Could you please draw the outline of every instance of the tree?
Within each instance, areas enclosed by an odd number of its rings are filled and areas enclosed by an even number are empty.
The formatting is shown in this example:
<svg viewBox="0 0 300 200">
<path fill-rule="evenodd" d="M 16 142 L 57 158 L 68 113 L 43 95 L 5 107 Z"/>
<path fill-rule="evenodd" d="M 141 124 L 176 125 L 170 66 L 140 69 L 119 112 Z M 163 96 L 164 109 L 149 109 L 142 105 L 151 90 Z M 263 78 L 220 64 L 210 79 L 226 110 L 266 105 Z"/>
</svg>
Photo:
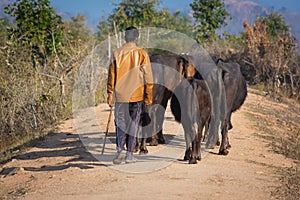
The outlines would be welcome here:
<svg viewBox="0 0 300 200">
<path fill-rule="evenodd" d="M 7 151 L 34 138 L 44 135 L 45 128 L 53 128 L 62 119 L 70 116 L 72 109 L 72 94 L 75 76 L 76 72 L 84 59 L 90 51 L 93 41 L 84 41 L 88 32 L 84 27 L 85 17 L 80 15 L 73 18 L 64 24 L 53 8 L 50 7 L 49 0 L 17 0 L 9 6 L 5 8 L 6 13 L 10 14 L 14 19 L 14 24 L 9 26 L 6 19 L 0 20 L 0 59 L 0 156 L 1 157 L 3 151 Z"/>
<path fill-rule="evenodd" d="M 195 22 L 194 27 L 196 40 L 199 42 L 205 42 L 205 41 L 213 39 L 216 35 L 215 31 L 223 26 L 227 25 L 226 20 L 226 19 L 231 16 L 229 14 L 224 7 L 224 2 L 221 0 L 194 0 L 190 5 L 193 11 L 193 16 L 195 20 Z"/>
<path fill-rule="evenodd" d="M 147 1 L 143 0 L 122 0 L 122 2 L 117 4 L 112 4 L 116 7 L 113 11 L 108 17 L 108 18 L 100 21 L 98 28 L 99 28 L 98 35 L 101 39 L 105 39 L 109 33 L 114 33 L 116 36 L 120 32 L 124 31 L 128 26 L 134 26 L 140 28 L 150 26 L 155 22 L 155 18 L 156 14 L 155 7 L 159 5 L 159 2 L 156 0 L 151 0 Z M 121 42 L 119 37 L 117 42 Z"/>
<path fill-rule="evenodd" d="M 157 17 L 155 23 L 153 23 L 153 27 L 154 26 L 165 28 L 172 30 L 175 30 L 186 34 L 190 36 L 192 36 L 192 32 L 191 19 L 186 16 L 182 16 L 180 11 L 176 11 L 173 13 L 165 9 L 160 10 L 162 11 L 158 11 L 158 14 L 155 16 Z"/>
<path fill-rule="evenodd" d="M 128 26 L 145 27 L 146 27 L 152 24 L 155 19 L 155 13 L 156 15 L 155 6 L 159 6 L 159 2 L 156 0 L 151 0 L 147 1 L 143 0 L 122 0 L 122 2 L 118 4 L 114 4 L 116 7 L 113 12 L 109 17 L 113 22 L 115 22 L 118 27 L 118 30 L 125 30 Z"/>
<path fill-rule="evenodd" d="M 41 57 L 45 57 L 45 55 L 53 53 L 55 48 L 58 50 L 60 46 L 62 40 L 63 28 L 63 24 L 60 16 L 57 15 L 55 11 L 50 5 L 50 0 L 16 0 L 14 3 L 5 7 L 5 12 L 15 18 L 16 27 L 10 29 L 9 31 L 13 37 L 15 37 L 23 43 L 21 44 L 31 47 L 34 55 Z"/>
<path fill-rule="evenodd" d="M 284 21 L 284 17 L 275 12 L 274 12 L 270 14 L 269 14 L 265 17 L 259 16 L 256 21 L 259 23 L 264 24 L 267 26 L 267 30 L 266 28 L 267 34 L 271 37 L 275 38 L 277 37 L 281 34 L 285 34 L 289 32 L 290 28 Z"/>
<path fill-rule="evenodd" d="M 65 23 L 67 33 L 71 36 L 71 39 L 73 43 L 78 43 L 87 42 L 91 37 L 92 33 L 91 29 L 87 28 L 85 24 L 86 22 L 86 18 L 84 15 L 78 14 L 77 16 L 73 17 L 71 17 L 71 20 L 66 22 Z"/>
<path fill-rule="evenodd" d="M 126 27 L 131 26 L 135 26 L 139 28 L 148 27 L 156 27 L 165 28 L 182 32 L 190 35 L 192 31 L 191 23 L 190 19 L 186 16 L 182 16 L 179 11 L 172 13 L 166 9 L 157 10 L 160 6 L 159 1 L 155 0 L 148 0 L 150 1 L 142 0 L 124 0 L 118 4 L 114 4 L 116 7 L 106 20 L 103 18 L 100 22 L 98 26 L 98 37 L 102 40 L 106 38 L 109 33 L 116 33 L 124 31 Z"/>
<path fill-rule="evenodd" d="M 294 75 L 298 70 L 294 67 L 296 52 L 296 38 L 291 35 L 288 30 L 289 30 L 288 26 L 284 22 L 282 16 L 278 16 L 277 14 L 271 14 L 265 17 L 259 17 L 252 28 L 247 22 L 244 22 L 245 32 L 245 45 L 244 60 L 251 64 L 255 70 L 256 76 L 254 77 L 256 83 L 263 83 L 267 92 L 276 97 L 282 93 L 279 91 L 283 90 L 291 96 L 293 95 L 298 86 L 294 84 L 298 82 L 298 75 Z"/>
<path fill-rule="evenodd" d="M 106 39 L 107 39 L 108 35 L 109 35 L 114 31 L 111 28 L 110 22 L 105 18 L 103 16 L 99 23 L 97 27 L 98 29 L 97 33 L 96 34 L 99 40 L 102 41 Z"/>
</svg>

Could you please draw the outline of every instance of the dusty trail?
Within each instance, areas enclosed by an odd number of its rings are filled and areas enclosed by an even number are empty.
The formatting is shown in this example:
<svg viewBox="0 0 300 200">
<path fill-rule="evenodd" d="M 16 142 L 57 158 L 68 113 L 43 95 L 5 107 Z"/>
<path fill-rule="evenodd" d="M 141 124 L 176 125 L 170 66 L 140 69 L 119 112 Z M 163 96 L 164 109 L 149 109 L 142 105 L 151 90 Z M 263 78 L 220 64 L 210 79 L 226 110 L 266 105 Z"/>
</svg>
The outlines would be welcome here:
<svg viewBox="0 0 300 200">
<path fill-rule="evenodd" d="M 261 97 L 250 93 L 242 109 L 233 114 L 232 120 L 234 128 L 229 132 L 230 140 L 232 147 L 228 156 L 217 156 L 218 148 L 207 154 L 204 159 L 196 165 L 189 165 L 185 162 L 175 159 L 169 161 L 165 167 L 158 167 L 150 172 L 138 173 L 125 173 L 121 170 L 111 167 L 109 159 L 101 162 L 96 159 L 100 152 L 98 144 L 92 144 L 98 139 L 90 140 L 94 134 L 79 135 L 81 130 L 75 127 L 73 119 L 66 121 L 60 128 L 59 133 L 48 137 L 15 159 L 1 167 L 3 168 L 0 180 L 0 199 L 53 199 L 57 200 L 64 199 L 102 199 L 180 199 L 184 198 L 193 199 L 272 199 L 271 193 L 279 184 L 276 170 L 280 167 L 288 167 L 292 165 L 292 161 L 272 152 L 267 142 L 256 136 L 257 131 L 254 123 L 250 119 L 247 114 L 249 110 L 247 102 L 261 101 Z M 181 156 L 184 152 L 184 145 L 183 138 L 174 136 L 173 132 L 178 130 L 178 126 L 168 111 L 166 115 L 167 121 L 164 126 L 165 135 L 169 140 L 177 138 L 174 149 L 172 149 L 177 153 L 169 157 Z M 102 127 L 106 124 L 108 112 L 106 105 L 101 105 L 96 108 L 97 119 Z M 161 158 L 154 153 L 147 156 L 139 157 L 142 168 L 148 163 L 161 163 L 155 158 Z M 85 139 L 89 142 L 89 149 L 97 154 L 95 159 L 82 144 Z M 113 144 L 107 144 L 106 155 L 113 153 Z M 149 148 L 151 152 L 157 152 L 166 147 L 161 146 Z M 86 127 L 97 127 L 94 122 L 81 122 Z M 113 133 L 109 133 L 109 138 L 113 140 Z M 127 170 L 135 167 L 127 165 Z"/>
</svg>

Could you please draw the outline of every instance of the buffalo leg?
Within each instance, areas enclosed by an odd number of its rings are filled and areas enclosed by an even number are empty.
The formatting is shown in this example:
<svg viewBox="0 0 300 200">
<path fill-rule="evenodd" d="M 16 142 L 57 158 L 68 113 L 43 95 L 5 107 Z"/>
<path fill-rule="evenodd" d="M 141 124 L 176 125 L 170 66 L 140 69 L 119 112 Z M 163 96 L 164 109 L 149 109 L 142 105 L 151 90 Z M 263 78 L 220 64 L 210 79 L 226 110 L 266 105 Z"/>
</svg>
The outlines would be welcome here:
<svg viewBox="0 0 300 200">
<path fill-rule="evenodd" d="M 140 151 L 139 154 L 147 154 L 148 152 L 146 145 L 146 138 L 142 138 L 141 141 L 140 147 Z"/>
<path fill-rule="evenodd" d="M 185 153 L 184 160 L 190 160 L 192 157 L 192 153 L 191 144 L 194 140 L 195 139 L 193 135 L 194 134 L 189 134 L 187 133 L 192 133 L 193 131 L 189 129 L 191 127 L 187 126 L 185 125 L 187 124 L 182 124 L 184 129 L 184 134 L 186 145 L 186 149 Z"/>
<path fill-rule="evenodd" d="M 192 154 L 189 160 L 189 164 L 196 164 L 197 162 L 197 154 L 199 153 L 195 152 L 196 150 L 196 146 L 197 146 L 196 142 L 197 144 L 196 138 L 195 138 L 192 143 Z"/>
<path fill-rule="evenodd" d="M 198 136 L 197 141 L 198 139 L 197 144 L 197 151 L 198 155 L 197 156 L 197 160 L 200 161 L 201 159 L 201 144 L 203 140 L 203 135 L 202 135 L 204 127 L 206 130 L 205 126 L 206 128 L 206 123 L 202 123 L 202 125 L 198 127 L 198 134 L 197 138 Z M 202 121 L 204 121 L 203 118 Z"/>
<path fill-rule="evenodd" d="M 162 105 L 164 109 L 161 116 L 159 117 L 162 117 L 158 119 L 158 128 L 159 132 L 157 133 L 158 143 L 161 144 L 165 144 L 165 140 L 163 134 L 163 125 L 165 113 L 167 106 L 168 101 L 172 94 L 171 92 L 166 89 L 166 93 L 165 97 L 162 102 Z"/>
<path fill-rule="evenodd" d="M 191 156 L 192 156 L 192 152 L 190 147 L 188 146 L 186 149 L 185 153 L 184 160 L 190 160 Z"/>
<path fill-rule="evenodd" d="M 155 128 L 154 127 L 155 134 L 151 136 L 150 146 L 156 146 L 159 144 L 165 144 L 165 140 L 163 136 L 163 132 L 162 127 L 163 129 L 163 123 L 166 109 L 168 100 L 170 95 L 171 94 L 167 94 L 166 96 L 161 103 L 161 105 L 163 109 L 162 110 L 158 109 L 154 111 L 156 112 L 151 113 L 155 115 L 154 117 L 155 119 L 153 124 Z"/>
<path fill-rule="evenodd" d="M 139 133 L 140 139 L 139 154 L 147 154 L 148 152 L 146 145 L 146 142 L 147 136 L 149 132 L 151 125 L 149 128 L 150 123 L 149 114 L 152 112 L 148 112 L 150 111 L 145 108 L 147 107 L 143 107 L 144 110 L 143 110 L 141 118 L 141 126 L 139 127 L 140 129 L 140 135 Z"/>
<path fill-rule="evenodd" d="M 223 126 L 222 129 L 222 133 L 221 131 L 222 138 L 221 145 L 219 150 L 219 154 L 222 155 L 228 155 L 229 152 L 227 147 L 228 145 L 228 132 L 227 125 L 228 127 L 228 122 L 226 121 Z"/>
<path fill-rule="evenodd" d="M 195 135 L 195 138 L 193 139 L 192 146 L 192 155 L 189 160 L 189 164 L 196 164 L 198 159 L 200 162 L 201 158 L 201 147 L 202 137 L 202 133 L 204 125 L 200 125 L 199 127 L 198 125 L 198 129 Z"/>
<path fill-rule="evenodd" d="M 134 153 L 138 152 L 139 148 L 140 149 L 139 139 L 140 138 L 136 137 L 136 145 L 133 151 Z"/>
<path fill-rule="evenodd" d="M 165 144 L 165 140 L 162 132 L 162 126 L 163 122 L 161 125 L 161 128 L 159 129 L 161 129 L 157 134 L 158 143 L 161 144 Z"/>
<path fill-rule="evenodd" d="M 146 135 L 148 135 L 143 132 L 144 131 L 146 130 L 142 130 L 140 136 L 141 136 L 139 148 L 140 152 L 139 150 L 139 154 L 147 154 L 148 152 L 146 144 L 146 139 L 147 139 Z"/>
</svg>

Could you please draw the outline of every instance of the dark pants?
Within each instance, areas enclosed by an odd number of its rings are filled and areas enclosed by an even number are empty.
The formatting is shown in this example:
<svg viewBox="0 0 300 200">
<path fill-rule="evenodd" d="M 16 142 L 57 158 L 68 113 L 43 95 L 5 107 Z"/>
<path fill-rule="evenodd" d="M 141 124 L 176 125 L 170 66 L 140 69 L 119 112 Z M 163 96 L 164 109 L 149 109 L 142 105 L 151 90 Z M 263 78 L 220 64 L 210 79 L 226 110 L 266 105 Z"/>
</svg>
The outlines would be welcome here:
<svg viewBox="0 0 300 200">
<path fill-rule="evenodd" d="M 136 145 L 136 139 L 138 131 L 139 123 L 141 115 L 143 102 L 131 102 L 129 103 L 115 103 L 115 113 L 116 133 L 116 139 L 117 151 L 125 150 L 125 145 L 126 143 L 127 151 L 132 153 Z"/>
</svg>

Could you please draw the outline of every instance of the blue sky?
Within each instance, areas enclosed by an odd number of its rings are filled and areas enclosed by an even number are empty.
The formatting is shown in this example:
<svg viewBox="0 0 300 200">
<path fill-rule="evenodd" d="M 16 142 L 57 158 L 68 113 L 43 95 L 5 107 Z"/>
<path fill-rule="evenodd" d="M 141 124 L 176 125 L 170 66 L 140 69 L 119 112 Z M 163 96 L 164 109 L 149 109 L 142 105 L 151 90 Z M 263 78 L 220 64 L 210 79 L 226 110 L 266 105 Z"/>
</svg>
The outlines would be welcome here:
<svg viewBox="0 0 300 200">
<path fill-rule="evenodd" d="M 114 9 L 113 3 L 119 3 L 123 0 L 85 0 L 87 1 L 81 0 L 50 0 L 51 4 L 51 6 L 55 8 L 59 13 L 63 13 L 63 16 L 73 16 L 79 13 L 83 14 L 87 17 L 89 25 L 94 26 L 100 21 L 101 17 L 106 16 Z M 167 8 L 172 11 L 177 10 L 182 10 L 182 11 L 190 9 L 189 4 L 194 0 L 162 0 L 161 2 L 161 6 Z"/>
<path fill-rule="evenodd" d="M 110 0 L 112 1 L 104 0 L 85 0 L 87 1 L 81 0 L 50 0 L 52 6 L 58 10 L 59 11 L 71 13 L 80 13 L 85 14 L 89 13 L 92 16 L 102 16 L 106 14 L 111 11 L 115 7 L 111 4 L 114 3 L 119 3 L 122 1 L 120 0 Z M 174 10 L 178 9 L 180 10 L 184 8 L 189 8 L 189 4 L 194 0 L 162 0 L 161 5 L 170 9 L 170 10 Z"/>
<path fill-rule="evenodd" d="M 114 7 L 111 2 L 118 3 L 122 0 L 112 0 L 114 1 L 103 0 L 50 0 L 51 6 L 55 8 L 59 13 L 63 13 L 63 16 L 74 16 L 79 13 L 84 14 L 87 18 L 88 26 L 96 26 L 100 20 L 102 16 L 106 16 L 112 11 Z M 294 12 L 300 12 L 300 0 L 250 0 L 258 3 L 264 6 L 271 7 L 273 6 L 275 9 L 279 9 L 285 6 L 289 11 Z M 185 12 L 190 9 L 189 4 L 194 0 L 161 0 L 161 6 L 167 8 L 172 11 L 176 10 L 185 11 Z M 234 0 L 237 1 L 242 1 L 240 0 Z"/>
</svg>

